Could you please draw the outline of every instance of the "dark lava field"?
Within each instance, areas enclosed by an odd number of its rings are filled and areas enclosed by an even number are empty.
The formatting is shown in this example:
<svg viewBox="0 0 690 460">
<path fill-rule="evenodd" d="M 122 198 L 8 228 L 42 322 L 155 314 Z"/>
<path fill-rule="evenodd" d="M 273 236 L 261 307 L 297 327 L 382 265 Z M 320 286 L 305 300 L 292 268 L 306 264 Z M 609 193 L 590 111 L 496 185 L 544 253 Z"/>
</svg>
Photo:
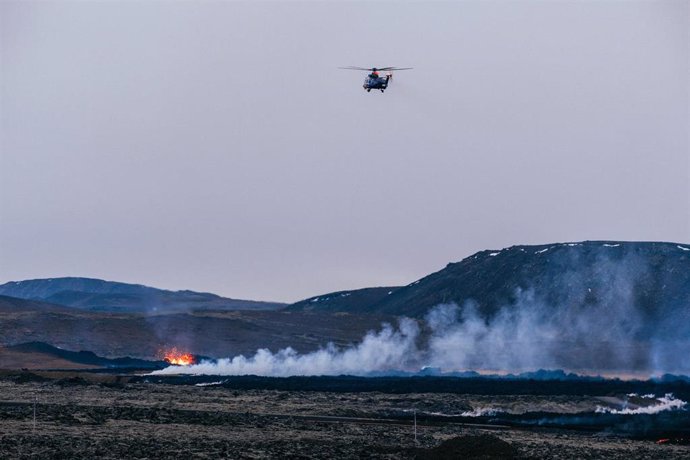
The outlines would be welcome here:
<svg viewBox="0 0 690 460">
<path fill-rule="evenodd" d="M 317 381 L 310 390 L 284 389 L 286 379 L 263 379 L 219 377 L 160 380 L 80 372 L 7 372 L 0 375 L 0 458 L 82 459 L 257 458 L 355 458 L 426 459 L 430 458 L 539 459 L 588 458 L 629 459 L 690 458 L 690 446 L 683 444 L 689 424 L 686 409 L 663 411 L 656 415 L 614 415 L 622 407 L 652 409 L 660 401 L 626 395 L 626 384 L 584 386 L 580 395 L 573 387 L 553 385 L 549 391 L 525 391 L 529 384 L 517 384 L 515 394 L 507 390 L 516 382 L 500 382 L 488 387 L 470 379 L 449 389 L 447 382 L 435 388 L 431 378 L 421 392 L 412 392 L 392 380 L 382 380 L 354 392 L 352 379 L 344 387 Z M 669 389 L 652 383 L 650 388 L 636 388 L 660 392 Z M 687 384 L 676 387 L 684 398 Z M 660 444 L 657 439 L 664 436 L 670 440 Z"/>
</svg>

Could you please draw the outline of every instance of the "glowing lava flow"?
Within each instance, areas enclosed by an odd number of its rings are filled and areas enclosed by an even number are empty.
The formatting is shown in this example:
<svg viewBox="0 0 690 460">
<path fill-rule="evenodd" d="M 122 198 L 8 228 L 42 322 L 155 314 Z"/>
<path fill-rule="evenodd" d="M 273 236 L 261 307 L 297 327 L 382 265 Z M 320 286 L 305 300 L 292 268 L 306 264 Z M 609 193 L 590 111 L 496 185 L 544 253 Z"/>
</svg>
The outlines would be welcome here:
<svg viewBox="0 0 690 460">
<path fill-rule="evenodd" d="M 189 353 L 185 353 L 180 351 L 175 347 L 167 350 L 162 353 L 164 355 L 163 359 L 170 364 L 175 365 L 184 365 L 182 366 L 190 365 L 195 363 L 195 359 L 193 355 Z"/>
</svg>

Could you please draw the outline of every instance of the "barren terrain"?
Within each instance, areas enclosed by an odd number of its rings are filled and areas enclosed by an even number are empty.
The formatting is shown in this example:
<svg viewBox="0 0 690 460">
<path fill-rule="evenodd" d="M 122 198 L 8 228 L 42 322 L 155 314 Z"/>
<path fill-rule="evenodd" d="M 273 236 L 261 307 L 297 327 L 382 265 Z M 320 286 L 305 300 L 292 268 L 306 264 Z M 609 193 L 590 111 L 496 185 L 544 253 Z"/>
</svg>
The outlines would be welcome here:
<svg viewBox="0 0 690 460">
<path fill-rule="evenodd" d="M 129 377 L 79 373 L 28 373 L 8 372 L 0 381 L 0 458 L 7 458 L 417 458 L 439 458 L 441 451 L 428 451 L 445 441 L 459 437 L 454 448 L 466 458 L 504 458 L 513 454 L 515 458 L 588 458 L 653 459 L 690 457 L 690 447 L 682 445 L 658 445 L 653 440 L 607 435 L 597 431 L 506 427 L 444 421 L 429 414 L 455 414 L 490 406 L 519 411 L 526 407 L 577 412 L 589 409 L 603 400 L 592 396 L 476 395 L 445 393 L 418 393 L 287 391 L 230 388 L 208 382 L 202 385 L 177 385 L 129 382 Z M 413 420 L 415 410 L 418 415 L 417 438 L 415 443 Z"/>
</svg>

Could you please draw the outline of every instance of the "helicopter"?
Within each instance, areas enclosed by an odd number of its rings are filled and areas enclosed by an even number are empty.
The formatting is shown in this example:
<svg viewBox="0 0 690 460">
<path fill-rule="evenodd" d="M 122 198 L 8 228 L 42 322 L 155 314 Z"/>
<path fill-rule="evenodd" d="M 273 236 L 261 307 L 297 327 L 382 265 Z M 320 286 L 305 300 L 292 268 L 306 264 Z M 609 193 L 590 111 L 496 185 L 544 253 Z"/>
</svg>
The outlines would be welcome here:
<svg viewBox="0 0 690 460">
<path fill-rule="evenodd" d="M 413 69 L 411 68 L 383 67 L 381 68 L 366 68 L 350 66 L 348 67 L 340 67 L 340 69 L 367 71 L 372 72 L 367 75 L 364 81 L 363 87 L 368 93 L 373 89 L 378 89 L 383 93 L 390 83 L 393 75 L 393 71 Z M 386 72 L 385 78 L 378 75 L 380 70 Z"/>
</svg>

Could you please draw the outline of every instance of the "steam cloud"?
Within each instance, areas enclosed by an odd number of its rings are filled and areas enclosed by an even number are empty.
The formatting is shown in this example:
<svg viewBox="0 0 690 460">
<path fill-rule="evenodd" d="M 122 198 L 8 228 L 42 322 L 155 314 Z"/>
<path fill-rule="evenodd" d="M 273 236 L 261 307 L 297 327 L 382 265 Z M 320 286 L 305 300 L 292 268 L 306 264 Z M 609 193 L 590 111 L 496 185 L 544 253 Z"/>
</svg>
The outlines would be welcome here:
<svg viewBox="0 0 690 460">
<path fill-rule="evenodd" d="M 641 398 L 644 399 L 650 399 L 657 403 L 646 406 L 640 406 L 640 407 L 616 409 L 600 406 L 596 408 L 596 413 L 606 413 L 628 415 L 648 414 L 649 415 L 671 410 L 678 410 L 683 408 L 688 404 L 685 401 L 675 398 L 673 394 L 668 393 L 664 396 L 659 398 L 654 397 L 654 395 L 646 395 Z"/>
<path fill-rule="evenodd" d="M 444 371 L 485 370 L 520 372 L 542 369 L 561 369 L 583 373 L 640 374 L 652 375 L 666 373 L 690 375 L 690 321 L 686 321 L 687 305 L 676 305 L 660 312 L 650 312 L 636 297 L 637 282 L 648 274 L 648 266 L 633 255 L 624 260 L 611 261 L 603 258 L 587 270 L 564 268 L 552 282 L 549 295 L 538 295 L 535 289 L 516 289 L 514 302 L 490 313 L 482 312 L 476 302 L 468 300 L 461 305 L 452 303 L 439 305 L 430 310 L 422 322 L 403 318 L 396 327 L 385 323 L 379 331 L 369 331 L 359 344 L 341 350 L 332 344 L 311 353 L 300 354 L 290 347 L 274 353 L 266 349 L 259 349 L 253 357 L 241 356 L 184 367 L 171 367 L 156 372 L 163 374 L 193 374 L 285 376 L 298 375 L 367 375 L 419 370 L 426 365 Z"/>
<path fill-rule="evenodd" d="M 155 372 L 162 374 L 255 375 L 268 376 L 315 375 L 368 375 L 399 371 L 417 371 L 424 366 L 450 371 L 480 369 L 520 372 L 542 368 L 555 368 L 571 370 L 660 373 L 662 370 L 651 367 L 662 350 L 638 342 L 631 332 L 630 316 L 625 316 L 596 311 L 594 315 L 601 315 L 602 321 L 594 325 L 579 321 L 575 311 L 557 312 L 543 308 L 529 292 L 523 294 L 515 308 L 504 308 L 490 321 L 479 316 L 477 305 L 469 301 L 461 308 L 455 304 L 439 305 L 431 310 L 423 323 L 428 333 L 421 335 L 418 323 L 410 319 L 402 319 L 397 328 L 385 323 L 381 330 L 369 332 L 360 343 L 349 348 L 339 349 L 332 344 L 311 353 L 300 354 L 290 347 L 273 353 L 267 349 L 260 349 L 251 357 L 241 356 L 184 367 L 174 366 Z M 688 369 L 675 367 L 663 371 L 687 374 Z M 663 355 L 663 361 L 673 362 L 670 356 Z"/>
<path fill-rule="evenodd" d="M 397 370 L 409 357 L 418 354 L 415 343 L 420 331 L 417 323 L 409 319 L 402 319 L 397 330 L 388 324 L 384 325 L 381 331 L 368 333 L 360 344 L 341 351 L 331 344 L 324 348 L 311 353 L 301 355 L 291 348 L 283 349 L 274 354 L 267 349 L 261 349 L 252 357 L 238 356 L 231 359 L 221 359 L 216 362 L 206 362 L 182 368 L 178 367 L 169 367 L 155 373 L 179 373 L 225 375 L 251 375 L 274 376 L 309 375 L 365 375 L 373 372 Z"/>
</svg>

